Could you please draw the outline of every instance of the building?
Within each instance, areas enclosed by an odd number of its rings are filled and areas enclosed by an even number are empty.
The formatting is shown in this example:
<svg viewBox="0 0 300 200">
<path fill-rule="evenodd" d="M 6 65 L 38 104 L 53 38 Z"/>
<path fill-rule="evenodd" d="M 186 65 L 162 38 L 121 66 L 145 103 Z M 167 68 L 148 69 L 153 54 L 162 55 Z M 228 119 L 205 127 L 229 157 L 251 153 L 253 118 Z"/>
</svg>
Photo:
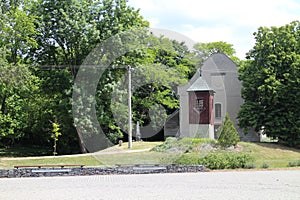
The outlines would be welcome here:
<svg viewBox="0 0 300 200">
<path fill-rule="evenodd" d="M 238 72 L 237 70 L 238 66 L 226 55 L 222 53 L 217 53 L 212 55 L 204 62 L 200 68 L 186 85 L 178 87 L 178 94 L 180 98 L 180 109 L 171 116 L 168 119 L 165 124 L 164 132 L 166 137 L 172 136 L 185 137 L 199 137 L 218 138 L 217 131 L 216 131 L 223 121 L 225 117 L 226 112 L 228 112 L 229 116 L 233 122 L 240 136 L 241 140 L 246 141 L 259 141 L 260 139 L 259 135 L 253 131 L 249 131 L 249 133 L 245 135 L 242 130 L 238 126 L 238 122 L 237 115 L 241 105 L 243 104 L 243 100 L 241 96 L 241 83 L 238 78 Z M 203 102 L 204 98 L 198 95 L 202 92 L 206 92 L 205 95 L 209 95 L 213 102 L 205 102 L 209 103 L 203 107 L 207 112 L 198 109 Z M 205 114 L 212 118 L 207 122 L 212 123 L 210 127 L 208 123 L 204 125 L 201 119 Z M 197 110 L 201 111 L 197 117 Z M 206 107 L 211 104 L 211 107 Z"/>
</svg>

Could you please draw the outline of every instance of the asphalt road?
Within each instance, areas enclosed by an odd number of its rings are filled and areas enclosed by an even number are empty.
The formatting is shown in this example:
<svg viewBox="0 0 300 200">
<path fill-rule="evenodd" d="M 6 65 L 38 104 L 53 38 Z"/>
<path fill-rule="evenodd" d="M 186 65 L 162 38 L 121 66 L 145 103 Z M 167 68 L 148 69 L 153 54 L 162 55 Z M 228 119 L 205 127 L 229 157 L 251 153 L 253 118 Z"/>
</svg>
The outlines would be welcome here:
<svg viewBox="0 0 300 200">
<path fill-rule="evenodd" d="M 172 199 L 184 200 L 195 199 L 209 199 L 232 200 L 236 199 L 241 200 L 246 199 L 281 200 L 295 200 L 300 199 L 300 170 L 296 170 L 284 171 L 245 171 L 239 172 L 235 171 L 227 172 L 212 172 L 196 173 L 174 174 L 124 175 L 89 176 L 71 177 L 23 178 L 0 179 L 0 200 L 10 200 L 26 199 L 35 200 L 39 199 L 48 200 L 52 199 L 59 200 L 105 200 L 114 199 L 119 200 L 144 199 L 159 199 L 163 200 Z"/>
</svg>

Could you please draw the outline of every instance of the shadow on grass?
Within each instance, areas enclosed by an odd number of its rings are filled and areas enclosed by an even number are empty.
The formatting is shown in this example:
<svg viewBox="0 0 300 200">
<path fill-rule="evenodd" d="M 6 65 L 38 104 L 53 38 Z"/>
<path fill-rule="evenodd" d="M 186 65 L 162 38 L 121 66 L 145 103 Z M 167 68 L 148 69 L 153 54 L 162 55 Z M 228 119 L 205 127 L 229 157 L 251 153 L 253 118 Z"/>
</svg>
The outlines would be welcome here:
<svg viewBox="0 0 300 200">
<path fill-rule="evenodd" d="M 300 153 L 300 149 L 287 146 L 283 145 L 284 144 L 280 144 L 277 142 L 256 142 L 258 143 L 254 143 L 262 147 L 272 148 L 275 149 L 282 150 L 286 150 L 295 152 Z"/>
<path fill-rule="evenodd" d="M 19 145 L 7 148 L 0 148 L 0 157 L 20 157 L 37 156 L 45 156 L 52 155 L 52 150 L 48 148 L 45 148 L 37 146 L 17 146 Z"/>
</svg>

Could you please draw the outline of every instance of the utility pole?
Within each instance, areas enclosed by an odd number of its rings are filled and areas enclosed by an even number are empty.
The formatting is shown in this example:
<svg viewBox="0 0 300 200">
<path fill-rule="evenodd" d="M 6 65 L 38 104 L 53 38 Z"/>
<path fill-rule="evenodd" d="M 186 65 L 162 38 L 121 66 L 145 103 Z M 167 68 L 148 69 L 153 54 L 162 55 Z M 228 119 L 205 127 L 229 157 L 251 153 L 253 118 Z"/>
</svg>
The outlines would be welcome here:
<svg viewBox="0 0 300 200">
<path fill-rule="evenodd" d="M 131 98 L 131 67 L 132 66 L 128 65 L 128 148 L 132 148 L 132 115 Z"/>
</svg>

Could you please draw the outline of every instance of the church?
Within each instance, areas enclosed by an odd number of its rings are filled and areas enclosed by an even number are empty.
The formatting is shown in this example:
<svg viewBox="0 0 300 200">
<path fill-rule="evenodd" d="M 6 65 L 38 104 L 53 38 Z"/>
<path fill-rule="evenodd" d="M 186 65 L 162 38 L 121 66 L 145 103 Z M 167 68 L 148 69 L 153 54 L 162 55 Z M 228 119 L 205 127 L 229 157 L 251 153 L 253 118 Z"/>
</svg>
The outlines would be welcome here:
<svg viewBox="0 0 300 200">
<path fill-rule="evenodd" d="M 238 121 L 237 117 L 240 107 L 243 103 L 243 100 L 241 96 L 241 83 L 238 77 L 238 66 L 226 55 L 222 53 L 215 53 L 208 58 L 187 84 L 178 87 L 178 93 L 180 100 L 180 108 L 166 120 L 164 128 L 164 137 L 177 137 L 181 138 L 185 137 L 218 138 L 217 130 L 221 125 L 225 117 L 226 113 L 228 113 L 230 118 L 233 122 L 239 134 L 242 141 L 259 141 L 261 136 L 253 131 L 249 131 L 248 134 L 244 134 L 242 130 L 238 126 Z"/>
</svg>

